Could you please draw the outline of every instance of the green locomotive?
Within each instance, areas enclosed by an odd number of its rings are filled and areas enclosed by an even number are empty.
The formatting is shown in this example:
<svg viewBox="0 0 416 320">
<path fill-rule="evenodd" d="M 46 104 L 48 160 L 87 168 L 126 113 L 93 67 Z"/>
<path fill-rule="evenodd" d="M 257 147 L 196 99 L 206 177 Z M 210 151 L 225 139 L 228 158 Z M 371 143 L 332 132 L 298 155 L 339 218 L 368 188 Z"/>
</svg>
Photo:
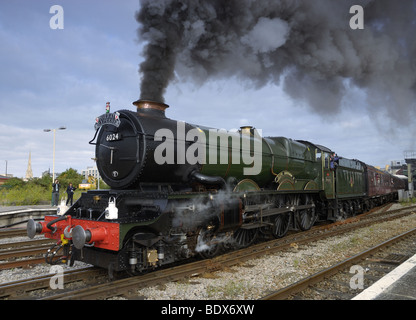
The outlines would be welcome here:
<svg viewBox="0 0 416 320">
<path fill-rule="evenodd" d="M 354 215 L 370 208 L 373 204 L 394 199 L 400 186 L 393 176 L 378 172 L 361 161 L 335 157 L 333 150 L 305 141 L 297 141 L 282 137 L 264 137 L 253 127 L 244 127 L 235 132 L 202 127 L 165 118 L 166 105 L 149 101 L 136 101 L 137 112 L 126 110 L 105 114 L 96 119 L 96 135 L 90 143 L 95 144 L 97 164 L 101 177 L 113 189 L 88 191 L 70 208 L 58 216 L 46 216 L 44 222 L 28 221 L 28 237 L 42 232 L 47 237 L 58 240 L 58 248 L 64 251 L 63 257 L 57 258 L 48 254 L 47 260 L 52 264 L 65 259 L 79 260 L 116 271 L 126 270 L 134 274 L 198 254 L 211 258 L 224 248 L 238 248 L 250 245 L 260 236 L 282 237 L 290 230 L 309 230 L 317 220 L 335 220 Z"/>
</svg>

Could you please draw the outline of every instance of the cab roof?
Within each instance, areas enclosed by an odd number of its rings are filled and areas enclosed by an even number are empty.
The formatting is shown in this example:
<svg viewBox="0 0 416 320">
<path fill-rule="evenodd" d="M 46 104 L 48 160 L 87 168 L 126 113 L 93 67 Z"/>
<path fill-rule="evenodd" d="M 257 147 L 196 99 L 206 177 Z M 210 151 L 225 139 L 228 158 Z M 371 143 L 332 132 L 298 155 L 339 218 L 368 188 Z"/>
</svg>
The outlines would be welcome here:
<svg viewBox="0 0 416 320">
<path fill-rule="evenodd" d="M 306 145 L 308 145 L 316 148 L 322 151 L 330 153 L 332 153 L 334 152 L 330 149 L 324 146 L 317 144 L 312 143 L 308 141 L 300 140 L 295 140 Z"/>
</svg>

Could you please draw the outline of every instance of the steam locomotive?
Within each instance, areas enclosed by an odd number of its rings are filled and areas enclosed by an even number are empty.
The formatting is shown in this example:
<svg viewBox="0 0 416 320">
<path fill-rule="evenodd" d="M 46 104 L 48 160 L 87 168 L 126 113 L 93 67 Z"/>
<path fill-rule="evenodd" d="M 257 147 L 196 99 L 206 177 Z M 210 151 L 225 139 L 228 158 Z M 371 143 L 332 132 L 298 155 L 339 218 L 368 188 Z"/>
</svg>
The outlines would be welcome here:
<svg viewBox="0 0 416 320">
<path fill-rule="evenodd" d="M 91 190 L 82 194 L 79 200 L 65 212 L 45 217 L 43 222 L 28 221 L 27 234 L 32 239 L 38 232 L 57 241 L 56 247 L 47 253 L 46 258 L 49 263 L 81 261 L 113 271 L 125 271 L 136 274 L 198 255 L 209 259 L 225 249 L 230 250 L 249 246 L 260 237 L 284 237 L 289 230 L 309 230 L 317 221 L 342 219 L 368 210 L 377 205 L 397 199 L 398 190 L 405 187 L 402 180 L 357 160 L 338 157 L 329 148 L 306 141 L 297 141 L 283 137 L 262 137 L 259 131 L 252 127 L 243 127 L 238 131 L 231 132 L 199 126 L 170 119 L 165 116 L 166 104 L 141 100 L 133 103 L 138 111 L 123 110 L 105 113 L 96 119 L 94 137 L 89 143 L 95 145 L 97 167 L 102 178 L 112 189 L 106 190 Z"/>
</svg>

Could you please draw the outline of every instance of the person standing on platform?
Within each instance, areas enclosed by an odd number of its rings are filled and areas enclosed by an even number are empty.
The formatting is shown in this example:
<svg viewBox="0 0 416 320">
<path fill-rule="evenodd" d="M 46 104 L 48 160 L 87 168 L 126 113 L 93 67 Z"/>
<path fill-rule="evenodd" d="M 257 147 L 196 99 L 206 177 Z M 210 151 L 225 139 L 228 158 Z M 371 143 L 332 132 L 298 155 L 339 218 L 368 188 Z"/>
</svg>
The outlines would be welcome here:
<svg viewBox="0 0 416 320">
<path fill-rule="evenodd" d="M 75 186 L 74 188 L 71 182 L 68 187 L 66 191 L 68 195 L 67 202 L 66 200 L 66 205 L 68 205 L 69 201 L 72 207 L 73 204 L 73 199 L 74 191 L 76 190 Z"/>
<path fill-rule="evenodd" d="M 60 187 L 58 179 L 56 179 L 54 183 L 52 185 L 52 206 L 56 206 L 58 205 L 59 195 Z"/>
</svg>

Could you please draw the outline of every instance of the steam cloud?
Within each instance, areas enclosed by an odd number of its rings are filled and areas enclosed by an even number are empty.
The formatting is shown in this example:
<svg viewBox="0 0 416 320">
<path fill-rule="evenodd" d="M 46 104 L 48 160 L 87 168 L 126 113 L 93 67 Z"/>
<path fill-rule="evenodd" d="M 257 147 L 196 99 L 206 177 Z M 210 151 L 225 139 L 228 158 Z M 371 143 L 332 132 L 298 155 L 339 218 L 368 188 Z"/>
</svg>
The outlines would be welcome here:
<svg viewBox="0 0 416 320">
<path fill-rule="evenodd" d="M 139 39 L 147 42 L 144 52 L 145 61 L 140 65 L 141 81 L 141 98 L 164 102 L 164 93 L 170 81 L 176 77 L 200 84 L 207 80 L 236 77 L 258 88 L 270 83 L 282 84 L 287 94 L 294 98 L 306 101 L 310 107 L 321 113 L 335 113 L 340 110 L 342 101 L 351 86 L 363 89 L 367 95 L 367 102 L 372 111 L 380 112 L 397 121 L 411 121 L 411 116 L 402 117 L 416 111 L 416 45 L 414 39 L 416 32 L 416 0 L 369 0 L 365 1 L 353 0 L 336 1 L 330 0 L 260 0 L 141 0 L 141 10 L 135 14 L 139 24 Z M 348 24 L 352 16 L 349 12 L 350 7 L 357 4 L 364 8 L 364 30 L 352 30 Z"/>
</svg>

